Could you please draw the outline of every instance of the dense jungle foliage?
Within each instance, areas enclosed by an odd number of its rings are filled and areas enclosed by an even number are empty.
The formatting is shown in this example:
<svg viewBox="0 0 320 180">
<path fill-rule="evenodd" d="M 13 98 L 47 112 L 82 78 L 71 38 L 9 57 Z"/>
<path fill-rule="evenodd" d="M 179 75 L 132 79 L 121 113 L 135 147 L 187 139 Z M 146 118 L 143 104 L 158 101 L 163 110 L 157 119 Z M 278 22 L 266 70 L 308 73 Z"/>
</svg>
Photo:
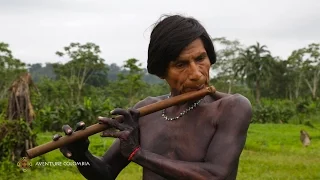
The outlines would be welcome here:
<svg viewBox="0 0 320 180">
<path fill-rule="evenodd" d="M 146 69 L 142 66 L 140 60 L 133 58 L 124 61 L 124 65 L 110 64 L 101 57 L 101 51 L 99 46 L 93 43 L 71 43 L 55 53 L 56 55 L 69 60 L 66 64 L 59 63 L 45 62 L 33 64 L 28 64 L 14 57 L 14 53 L 10 49 L 9 43 L 0 42 L 0 142 L 0 172 L 16 172 L 20 170 L 12 167 L 9 162 L 12 161 L 12 151 L 25 135 L 36 139 L 38 133 L 61 131 L 62 124 L 74 125 L 80 121 L 84 121 L 88 125 L 96 123 L 97 116 L 109 116 L 109 112 L 117 107 L 126 108 L 132 107 L 137 102 L 149 96 L 158 96 L 169 92 L 168 86 L 161 78 L 148 74 Z M 254 115 L 251 123 L 295 124 L 308 126 L 311 128 L 320 123 L 320 102 L 319 98 L 320 92 L 320 43 L 313 43 L 292 51 L 289 57 L 282 59 L 272 54 L 265 45 L 258 43 L 247 47 L 236 40 L 229 40 L 223 37 L 212 39 L 217 48 L 217 63 L 212 66 L 210 83 L 215 86 L 218 91 L 229 93 L 238 93 L 247 97 L 252 103 Z M 7 120 L 6 116 L 8 105 L 8 91 L 14 80 L 24 73 L 30 73 L 35 86 L 30 88 L 32 105 L 35 113 L 35 117 L 31 126 L 23 120 Z"/>
</svg>

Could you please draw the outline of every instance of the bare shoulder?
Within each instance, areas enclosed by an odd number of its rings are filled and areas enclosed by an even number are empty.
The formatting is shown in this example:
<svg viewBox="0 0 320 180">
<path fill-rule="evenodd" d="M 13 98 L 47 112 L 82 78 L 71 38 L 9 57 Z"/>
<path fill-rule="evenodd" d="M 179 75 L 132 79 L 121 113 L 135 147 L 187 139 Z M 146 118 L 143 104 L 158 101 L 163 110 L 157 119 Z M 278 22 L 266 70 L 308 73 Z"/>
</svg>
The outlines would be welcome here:
<svg viewBox="0 0 320 180">
<path fill-rule="evenodd" d="M 230 106 L 243 109 L 251 109 L 252 107 L 250 101 L 244 96 L 240 94 L 234 94 L 229 96 L 225 98 L 220 99 L 223 101 L 221 103 L 225 104 L 226 106 L 230 107 Z"/>
<path fill-rule="evenodd" d="M 228 95 L 221 98 L 217 100 L 213 99 L 211 99 L 211 103 L 215 106 L 214 107 L 219 109 L 220 111 L 226 108 L 236 108 L 247 109 L 251 109 L 252 107 L 250 101 L 244 96 L 240 94 L 228 94 Z M 209 101 L 210 103 L 210 100 Z"/>
<path fill-rule="evenodd" d="M 220 104 L 219 104 L 217 109 L 221 112 L 220 117 L 225 120 L 227 120 L 225 118 L 229 119 L 231 121 L 240 121 L 248 123 L 251 121 L 252 113 L 252 107 L 250 101 L 244 96 L 240 94 L 236 94 L 223 98 L 222 97 Z"/>
<path fill-rule="evenodd" d="M 237 119 L 241 117 L 245 119 L 245 121 L 250 120 L 251 120 L 252 112 L 252 107 L 250 101 L 244 96 L 240 94 L 229 94 L 217 100 L 213 99 L 211 99 L 212 101 L 209 100 L 209 109 L 213 110 L 214 111 L 210 111 L 217 117 L 219 117 L 220 118 L 216 119 L 215 124 L 219 122 L 221 118 L 223 119 L 225 118 L 238 117 Z"/>
</svg>

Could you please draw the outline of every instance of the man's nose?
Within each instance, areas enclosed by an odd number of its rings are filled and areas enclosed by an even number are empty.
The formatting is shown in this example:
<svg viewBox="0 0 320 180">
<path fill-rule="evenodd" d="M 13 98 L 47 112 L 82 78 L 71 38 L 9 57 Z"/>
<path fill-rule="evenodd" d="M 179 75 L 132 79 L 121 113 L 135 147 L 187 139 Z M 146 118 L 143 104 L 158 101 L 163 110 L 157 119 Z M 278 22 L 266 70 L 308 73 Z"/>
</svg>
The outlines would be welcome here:
<svg viewBox="0 0 320 180">
<path fill-rule="evenodd" d="M 190 66 L 190 71 L 189 76 L 190 80 L 195 81 L 199 80 L 202 75 L 197 64 L 193 63 L 191 63 Z"/>
</svg>

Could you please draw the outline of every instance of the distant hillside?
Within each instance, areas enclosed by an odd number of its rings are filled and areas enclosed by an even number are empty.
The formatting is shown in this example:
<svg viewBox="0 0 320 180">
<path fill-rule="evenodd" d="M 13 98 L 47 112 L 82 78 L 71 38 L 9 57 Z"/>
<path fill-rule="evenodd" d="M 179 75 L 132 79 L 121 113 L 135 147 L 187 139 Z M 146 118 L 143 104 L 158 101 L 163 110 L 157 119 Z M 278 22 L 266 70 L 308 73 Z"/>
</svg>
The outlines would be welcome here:
<svg viewBox="0 0 320 180">
<path fill-rule="evenodd" d="M 34 81 L 34 82 L 38 82 L 40 81 L 42 77 L 46 77 L 50 78 L 55 79 L 56 76 L 53 69 L 53 65 L 50 63 L 46 63 L 45 67 L 44 65 L 43 67 L 42 64 L 38 63 L 34 64 L 31 64 L 29 67 L 29 71 L 31 74 Z M 127 74 L 126 73 L 126 71 L 121 68 L 121 67 L 114 63 L 110 64 L 111 65 L 106 64 L 109 70 L 107 74 L 107 77 L 109 81 L 113 81 L 117 80 L 117 77 L 119 73 Z M 161 79 L 156 76 L 149 74 L 148 73 L 146 69 L 144 69 L 144 74 L 145 72 L 143 79 L 146 82 L 150 84 L 155 84 L 160 83 L 163 81 Z"/>
</svg>

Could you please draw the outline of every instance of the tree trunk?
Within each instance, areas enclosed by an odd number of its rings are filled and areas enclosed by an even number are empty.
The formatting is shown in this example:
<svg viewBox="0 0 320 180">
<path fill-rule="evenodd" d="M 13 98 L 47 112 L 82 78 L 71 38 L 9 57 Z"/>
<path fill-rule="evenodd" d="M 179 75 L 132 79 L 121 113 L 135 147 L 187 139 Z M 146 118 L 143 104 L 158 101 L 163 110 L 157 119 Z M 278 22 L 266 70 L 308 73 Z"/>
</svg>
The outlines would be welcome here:
<svg viewBox="0 0 320 180">
<path fill-rule="evenodd" d="M 260 81 L 258 80 L 256 80 L 256 101 L 259 106 L 260 104 Z"/>
<path fill-rule="evenodd" d="M 317 96 L 316 98 L 317 94 L 315 93 L 317 93 L 317 89 L 319 78 L 320 70 L 317 72 L 316 70 L 314 74 L 313 85 L 313 92 L 312 90 L 313 99 L 316 100 Z"/>
<path fill-rule="evenodd" d="M 76 100 L 77 105 L 80 101 L 81 93 L 82 89 L 82 85 L 81 87 L 78 87 L 78 91 L 76 99 Z"/>
<path fill-rule="evenodd" d="M 22 119 L 27 122 L 28 126 L 32 128 L 31 124 L 35 117 L 35 115 L 32 104 L 31 105 L 30 92 L 30 87 L 33 86 L 37 89 L 34 85 L 30 75 L 31 74 L 27 73 L 23 75 L 22 75 L 16 80 L 14 81 L 9 89 L 9 97 L 7 109 L 6 119 L 11 120 L 18 120 Z M 31 148 L 35 143 L 36 145 L 35 139 L 31 139 L 29 136 L 27 139 L 23 140 L 23 142 L 16 142 L 15 148 L 13 149 L 12 153 L 12 159 L 15 161 L 23 156 L 28 148 Z"/>
<path fill-rule="evenodd" d="M 312 80 L 312 87 L 311 84 L 307 79 L 304 79 L 311 93 L 312 97 L 313 101 L 314 100 L 316 99 L 316 95 L 318 83 L 318 72 L 314 72 L 314 76 Z"/>
<path fill-rule="evenodd" d="M 229 83 L 228 94 L 231 94 L 233 82 L 233 79 L 231 79 Z"/>
<path fill-rule="evenodd" d="M 295 96 L 296 100 L 299 96 L 300 84 L 301 86 L 302 73 L 299 74 L 298 83 L 296 84 L 297 86 L 296 85 Z"/>
<path fill-rule="evenodd" d="M 288 90 L 289 95 L 289 99 L 292 100 L 292 90 L 291 85 L 289 85 Z"/>
</svg>

